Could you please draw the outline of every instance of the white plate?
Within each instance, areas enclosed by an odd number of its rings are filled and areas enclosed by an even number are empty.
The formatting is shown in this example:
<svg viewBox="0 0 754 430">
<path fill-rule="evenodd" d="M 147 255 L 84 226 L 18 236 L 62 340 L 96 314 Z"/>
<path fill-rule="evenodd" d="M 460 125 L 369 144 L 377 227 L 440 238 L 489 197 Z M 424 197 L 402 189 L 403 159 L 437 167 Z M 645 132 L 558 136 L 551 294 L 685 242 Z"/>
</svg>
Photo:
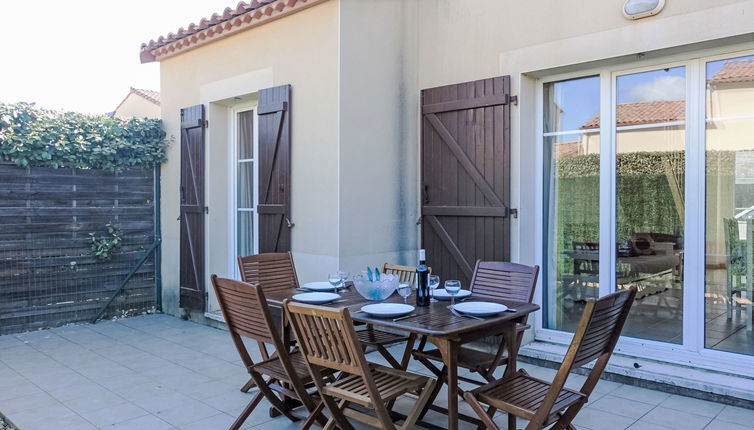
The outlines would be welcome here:
<svg viewBox="0 0 754 430">
<path fill-rule="evenodd" d="M 501 313 L 507 310 L 507 306 L 501 304 L 488 302 L 466 302 L 462 303 L 454 304 L 454 309 L 459 312 L 475 316 L 489 316 Z"/>
<path fill-rule="evenodd" d="M 337 288 L 333 286 L 328 282 L 310 282 L 303 285 L 302 288 L 313 291 L 333 291 Z"/>
<path fill-rule="evenodd" d="M 451 300 L 451 295 L 448 294 L 445 289 L 436 289 L 434 292 L 434 298 L 438 300 Z M 455 296 L 456 300 L 464 298 L 469 296 L 472 294 L 471 291 L 461 289 Z"/>
<path fill-rule="evenodd" d="M 415 307 L 411 305 L 398 303 L 379 303 L 362 306 L 361 311 L 376 317 L 381 317 L 385 318 L 396 317 L 409 314 L 415 310 Z"/>
<path fill-rule="evenodd" d="M 339 294 L 323 292 L 312 292 L 308 293 L 295 294 L 291 298 L 296 301 L 311 304 L 324 304 L 329 303 L 338 299 L 341 297 Z"/>
</svg>

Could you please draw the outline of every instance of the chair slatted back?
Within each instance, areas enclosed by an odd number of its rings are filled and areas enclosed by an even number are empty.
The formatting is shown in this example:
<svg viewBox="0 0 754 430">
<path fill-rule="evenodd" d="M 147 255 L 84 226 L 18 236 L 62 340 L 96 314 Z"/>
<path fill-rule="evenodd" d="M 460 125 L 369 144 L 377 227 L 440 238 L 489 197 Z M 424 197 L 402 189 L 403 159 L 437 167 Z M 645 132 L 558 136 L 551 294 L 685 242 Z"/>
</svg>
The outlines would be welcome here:
<svg viewBox="0 0 754 430">
<path fill-rule="evenodd" d="M 515 263 L 491 261 L 477 261 L 471 282 L 470 289 L 475 296 L 481 296 L 499 300 L 506 300 L 526 303 L 532 301 L 540 266 L 529 266 Z"/>
<path fill-rule="evenodd" d="M 367 376 L 366 363 L 362 348 L 358 341 L 350 315 L 347 308 L 335 309 L 286 301 L 285 306 L 288 317 L 296 335 L 300 349 L 310 364 L 346 372 L 354 375 Z"/>
<path fill-rule="evenodd" d="M 634 288 L 607 295 L 596 301 L 590 301 L 585 308 L 579 327 L 570 346 L 575 349 L 572 366 L 579 367 L 596 359 L 605 354 L 611 354 L 626 320 L 637 290 Z"/>
<path fill-rule="evenodd" d="M 412 284 L 415 282 L 416 272 L 416 267 L 400 265 L 393 264 L 385 262 L 382 267 L 381 272 L 387 274 L 391 274 L 395 275 L 399 277 L 399 283 L 405 283 Z M 431 269 L 432 268 L 428 267 L 429 274 L 431 274 Z"/>
<path fill-rule="evenodd" d="M 272 319 L 269 313 L 264 295 L 260 288 L 256 285 L 218 277 L 213 274 L 212 281 L 218 300 L 229 331 L 233 333 L 265 343 L 277 346 L 276 339 L 277 334 L 273 330 Z"/>
<path fill-rule="evenodd" d="M 589 373 L 582 387 L 579 391 L 588 398 L 599 380 L 616 345 L 636 295 L 637 288 L 633 286 L 628 289 L 605 296 L 597 300 L 591 300 L 587 302 L 578 327 L 572 341 L 560 367 L 535 416 L 531 421 L 540 422 L 545 422 L 559 398 L 563 388 L 573 367 L 579 367 L 596 359 L 597 361 Z M 578 408 L 570 412 L 576 413 Z"/>
<path fill-rule="evenodd" d="M 299 286 L 293 261 L 292 256 L 290 252 L 282 253 L 266 253 L 240 257 L 238 259 L 239 268 L 242 280 L 247 283 L 255 283 L 261 286 L 266 291 L 274 291 L 291 289 Z"/>
</svg>

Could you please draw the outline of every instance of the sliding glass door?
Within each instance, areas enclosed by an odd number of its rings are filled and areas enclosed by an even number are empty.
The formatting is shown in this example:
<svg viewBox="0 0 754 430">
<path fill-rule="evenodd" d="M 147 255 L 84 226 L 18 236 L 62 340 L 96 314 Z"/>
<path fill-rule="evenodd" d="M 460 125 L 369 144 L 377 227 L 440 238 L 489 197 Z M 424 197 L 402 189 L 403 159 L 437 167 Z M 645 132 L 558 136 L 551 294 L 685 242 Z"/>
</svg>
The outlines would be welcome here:
<svg viewBox="0 0 754 430">
<path fill-rule="evenodd" d="M 585 300 L 599 297 L 599 184 L 600 160 L 599 75 L 583 78 L 550 83 L 545 86 L 544 136 L 545 164 L 545 184 L 547 229 L 546 240 L 550 257 L 546 265 L 548 313 L 545 327 L 572 332 L 578 324 Z"/>
<path fill-rule="evenodd" d="M 705 325 L 705 346 L 708 348 L 754 355 L 754 337 L 752 333 L 752 252 L 754 217 L 754 56 L 749 56 L 705 62 L 705 94 L 706 186 Z"/>
<path fill-rule="evenodd" d="M 618 75 L 615 81 L 615 143 L 615 290 L 637 286 L 637 295 L 623 335 L 674 343 L 682 343 L 683 327 L 683 259 L 685 171 L 686 68 L 682 66 Z"/>
<path fill-rule="evenodd" d="M 624 332 L 623 346 L 635 354 L 676 361 L 707 363 L 711 367 L 733 362 L 728 353 L 754 355 L 754 106 L 754 54 L 688 58 L 680 61 L 609 68 L 547 79 L 541 86 L 543 216 L 542 220 L 544 313 L 540 338 L 565 341 L 576 326 L 586 300 L 635 286 L 639 290 Z M 754 366 L 754 357 L 747 357 L 747 362 Z"/>
</svg>

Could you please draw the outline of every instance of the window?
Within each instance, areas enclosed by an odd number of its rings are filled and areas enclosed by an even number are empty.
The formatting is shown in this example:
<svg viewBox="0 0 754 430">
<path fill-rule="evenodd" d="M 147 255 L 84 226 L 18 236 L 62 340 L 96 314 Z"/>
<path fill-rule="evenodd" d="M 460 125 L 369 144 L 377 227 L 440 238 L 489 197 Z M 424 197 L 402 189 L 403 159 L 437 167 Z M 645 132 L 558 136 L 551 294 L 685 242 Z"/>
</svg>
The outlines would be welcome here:
<svg viewBox="0 0 754 430">
<path fill-rule="evenodd" d="M 708 363 L 716 362 L 721 351 L 754 356 L 753 312 L 754 288 L 754 70 L 754 56 L 731 55 L 707 58 L 701 57 L 628 69 L 618 66 L 590 74 L 545 80 L 542 85 L 543 251 L 544 318 L 542 335 L 548 340 L 569 339 L 556 333 L 574 331 L 585 300 L 633 286 L 639 290 L 624 332 L 623 345 L 633 353 L 665 359 L 658 351 L 686 354 L 694 360 L 710 357 Z"/>
<path fill-rule="evenodd" d="M 256 196 L 255 190 L 256 180 L 254 125 L 255 125 L 255 110 L 244 110 L 235 112 L 235 134 L 236 138 L 235 165 L 235 243 L 235 256 L 241 256 L 250 255 L 256 253 L 256 240 L 255 227 L 257 218 L 255 210 L 256 204 L 255 200 Z"/>
</svg>

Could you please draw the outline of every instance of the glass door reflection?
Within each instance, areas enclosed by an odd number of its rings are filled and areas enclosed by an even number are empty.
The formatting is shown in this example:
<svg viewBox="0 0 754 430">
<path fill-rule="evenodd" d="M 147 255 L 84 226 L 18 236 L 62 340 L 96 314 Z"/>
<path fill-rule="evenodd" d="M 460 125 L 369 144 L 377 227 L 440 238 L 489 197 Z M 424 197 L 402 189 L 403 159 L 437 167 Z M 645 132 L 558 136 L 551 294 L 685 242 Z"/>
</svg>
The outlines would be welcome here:
<svg viewBox="0 0 754 430">
<path fill-rule="evenodd" d="M 753 274 L 752 247 L 754 222 L 754 56 L 718 60 L 706 63 L 706 185 L 705 343 L 704 347 L 733 352 L 754 355 L 754 336 L 752 332 L 752 289 Z"/>
<path fill-rule="evenodd" d="M 683 341 L 683 258 L 684 218 L 686 82 L 685 67 L 675 67 L 617 76 L 616 83 L 615 127 L 616 171 L 616 290 L 636 286 L 638 293 L 623 335 L 679 344 Z"/>
</svg>

